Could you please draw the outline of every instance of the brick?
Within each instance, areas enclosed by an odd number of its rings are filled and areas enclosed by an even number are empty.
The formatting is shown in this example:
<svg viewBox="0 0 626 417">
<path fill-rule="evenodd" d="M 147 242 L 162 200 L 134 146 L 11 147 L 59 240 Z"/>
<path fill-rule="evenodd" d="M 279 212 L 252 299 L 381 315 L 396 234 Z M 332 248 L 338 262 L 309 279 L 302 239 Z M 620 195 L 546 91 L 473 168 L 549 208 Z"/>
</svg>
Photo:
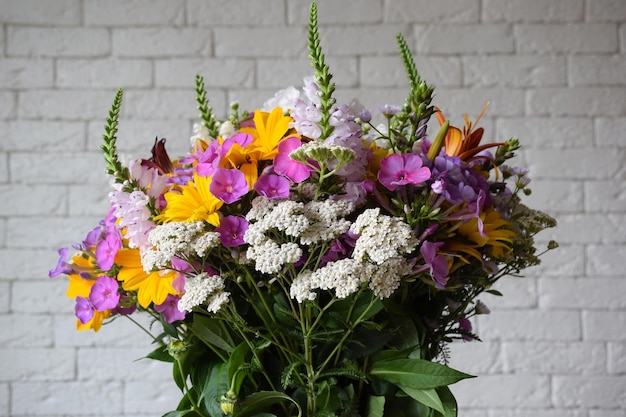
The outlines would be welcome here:
<svg viewBox="0 0 626 417">
<path fill-rule="evenodd" d="M 548 376 L 524 375 L 482 375 L 477 378 L 461 381 L 450 387 L 458 403 L 468 407 L 513 408 L 544 408 L 550 406 L 550 380 Z"/>
<path fill-rule="evenodd" d="M 554 229 L 548 229 L 545 233 L 544 237 L 552 239 L 564 244 L 577 243 L 621 243 L 626 235 L 624 229 L 626 226 L 623 215 L 568 214 L 558 215 L 559 226 Z"/>
<path fill-rule="evenodd" d="M 85 0 L 84 5 L 85 25 L 102 26 L 139 26 L 150 25 L 177 26 L 184 23 L 184 13 L 185 7 L 184 0 L 136 0 L 132 1 L 120 0 L 107 1 L 106 3 L 95 0 Z"/>
<path fill-rule="evenodd" d="M 91 230 L 98 222 L 100 218 L 77 218 L 39 217 L 29 217 L 27 218 L 10 218 L 7 222 L 7 240 L 10 248 L 56 248 L 66 246 L 70 243 L 82 240 L 87 231 Z M 54 267 L 56 263 L 49 268 Z"/>
<path fill-rule="evenodd" d="M 4 314 L 9 312 L 10 308 L 10 304 L 11 282 L 0 282 L 0 314 Z"/>
<path fill-rule="evenodd" d="M 92 152 L 58 153 L 41 153 L 37 154 L 38 164 L 34 165 L 28 164 L 33 157 L 32 153 L 15 152 L 11 154 L 11 176 L 13 181 L 31 184 L 39 183 L 43 184 L 90 183 L 99 184 L 106 180 L 103 175 L 105 162 L 99 153 Z M 60 169 L 53 175 L 48 175 L 51 171 L 52 167 L 64 167 Z M 25 170 L 24 167 L 30 165 L 29 169 Z"/>
<path fill-rule="evenodd" d="M 4 119 L 8 119 L 14 117 L 17 112 L 16 99 L 17 95 L 12 92 L 6 92 L 0 91 L 0 120 Z"/>
<path fill-rule="evenodd" d="M 513 53 L 515 48 L 512 29 L 509 25 L 501 24 L 468 24 L 446 25 L 415 25 L 414 36 L 416 43 L 416 49 L 418 53 L 441 54 L 505 53 Z"/>
<path fill-rule="evenodd" d="M 523 202 L 528 206 L 534 209 L 552 213 L 558 213 L 579 212 L 583 211 L 583 184 L 577 181 L 557 180 L 551 180 L 539 179 L 541 180 L 532 181 L 529 186 L 532 191 L 531 196 L 525 196 Z M 533 173 L 531 172 L 531 179 Z"/>
<path fill-rule="evenodd" d="M 626 333 L 617 331 L 614 329 L 622 329 L 626 324 L 626 311 L 613 311 L 607 310 L 605 311 L 593 310 L 582 312 L 582 320 L 584 340 L 597 341 L 626 341 Z"/>
<path fill-rule="evenodd" d="M 505 373 L 538 375 L 543 374 L 557 375 L 568 374 L 600 374 L 605 371 L 607 356 L 605 347 L 603 343 L 564 342 L 543 342 L 539 341 L 527 342 L 517 341 L 513 343 L 502 343 L 502 352 Z"/>
<path fill-rule="evenodd" d="M 400 56 L 391 56 L 371 57 L 369 56 L 360 58 L 360 84 L 377 87 L 399 87 L 406 86 L 408 92 L 408 82 L 406 72 Z M 416 56 L 414 59 L 421 78 L 427 83 L 438 87 L 440 86 L 457 87 L 461 85 L 461 63 L 459 59 L 455 57 L 424 57 Z"/>
<path fill-rule="evenodd" d="M 524 157 L 527 167 L 532 174 L 532 178 L 541 179 L 583 180 L 589 177 L 591 172 L 595 179 L 608 179 L 615 178 L 622 168 L 624 152 L 620 151 L 609 153 L 600 149 L 588 149 L 578 148 L 576 149 L 562 149 L 558 150 L 548 149 L 527 149 L 520 152 Z"/>
<path fill-rule="evenodd" d="M 292 86 L 297 88 L 301 88 L 303 84 L 303 79 L 308 76 L 313 76 L 314 72 L 309 61 L 303 57 L 292 59 L 282 59 L 278 62 L 272 59 L 265 59 L 261 58 L 256 60 L 257 75 L 257 85 L 261 88 L 274 88 L 277 90 Z M 330 66 L 330 71 L 333 76 L 332 81 L 339 87 L 354 87 L 358 85 L 359 81 L 359 65 L 357 59 L 353 57 L 339 57 L 334 56 L 326 58 L 326 63 Z"/>
<path fill-rule="evenodd" d="M 498 22 L 502 21 L 511 22 L 567 22 L 582 21 L 584 13 L 584 5 L 583 0 L 553 0 L 549 1 L 537 0 L 513 0 L 504 2 L 496 0 L 485 0 L 482 9 L 482 14 L 483 20 L 489 22 L 494 21 Z"/>
<path fill-rule="evenodd" d="M 563 409 L 541 409 L 524 408 L 520 409 L 498 409 L 490 411 L 489 417 L 588 417 L 587 410 Z"/>
<path fill-rule="evenodd" d="M 589 147 L 592 141 L 593 135 L 593 121 L 587 118 L 553 117 L 538 117 L 526 116 L 528 117 L 497 118 L 496 123 L 496 137 L 502 140 L 506 140 L 510 138 L 519 138 L 523 150 L 529 147 L 536 148 L 566 148 Z"/>
<path fill-rule="evenodd" d="M 432 3 L 427 0 L 396 0 L 389 2 L 385 2 L 385 21 L 394 22 L 426 23 L 451 22 L 478 22 L 480 14 L 480 2 L 477 0 L 470 0 L 461 2 L 453 0 L 446 0 L 438 1 L 437 7 L 432 7 Z"/>
<path fill-rule="evenodd" d="M 592 1 L 586 2 L 586 20 L 593 22 L 597 21 L 608 22 L 623 22 L 626 18 L 626 9 L 622 0 L 596 0 Z"/>
<path fill-rule="evenodd" d="M 555 278 L 553 277 L 539 280 L 539 305 L 544 308 L 598 309 L 626 309 L 626 300 L 621 297 L 614 297 L 614 294 L 622 294 L 626 293 L 626 282 L 622 277 L 616 278 L 603 278 L 597 277 L 591 278 L 587 277 L 581 278 Z"/>
<path fill-rule="evenodd" d="M 589 412 L 589 417 L 623 417 L 623 410 L 617 409 L 613 410 L 601 409 L 590 409 Z"/>
<path fill-rule="evenodd" d="M 584 181 L 585 209 L 586 212 L 626 212 L 626 184 L 624 181 L 610 180 L 602 181 Z"/>
<path fill-rule="evenodd" d="M 598 407 L 607 408 L 626 407 L 626 392 L 623 390 L 626 385 L 626 377 L 622 376 L 553 376 L 553 392 L 552 397 L 554 405 L 562 407 L 577 407 L 594 408 Z"/>
<path fill-rule="evenodd" d="M 548 310 L 541 310 L 500 310 L 489 315 L 478 316 L 478 322 L 481 338 L 486 341 L 497 340 L 524 340 L 569 341 L 581 339 L 580 316 L 578 311 Z"/>
<path fill-rule="evenodd" d="M 281 57 L 301 57 L 306 59 L 306 32 L 304 28 L 266 27 L 233 27 L 223 28 L 214 28 L 215 56 L 220 57 L 254 58 Z"/>
<path fill-rule="evenodd" d="M 449 345 L 450 351 L 450 361 L 449 366 L 453 368 L 472 375 L 496 374 L 502 372 L 502 361 L 500 344 L 485 342 L 473 341 L 471 342 L 454 342 Z"/>
<path fill-rule="evenodd" d="M 199 0 L 192 0 L 187 2 L 187 22 L 194 26 L 207 26 L 211 27 L 222 26 L 239 26 L 248 27 L 253 21 L 255 26 L 263 25 L 284 26 L 285 18 L 285 2 L 278 0 L 266 0 L 262 2 L 254 0 L 245 0 L 234 3 L 227 0 L 214 0 L 210 2 Z"/>
<path fill-rule="evenodd" d="M 467 56 L 462 58 L 463 72 L 463 85 L 471 86 L 491 87 L 501 85 L 517 87 L 536 86 L 566 86 L 566 60 L 562 57 L 555 56 L 549 57 L 542 57 L 529 55 L 517 56 L 494 56 Z"/>
<path fill-rule="evenodd" d="M 609 342 L 607 345 L 608 358 L 607 363 L 607 369 L 610 374 L 622 374 L 626 373 L 626 343 L 613 342 Z"/>
<path fill-rule="evenodd" d="M 171 381 L 172 364 L 145 358 L 151 349 L 156 348 L 147 344 L 144 348 L 110 347 L 82 347 L 78 349 L 77 358 L 78 379 L 88 381 L 107 381 L 121 378 L 127 383 L 131 381 L 138 382 L 145 382 L 146 375 L 150 375 L 150 381 Z M 98 358 L 98 362 L 107 364 L 106 368 L 94 364 L 94 358 Z M 109 330 L 105 328 L 103 331 Z"/>
<path fill-rule="evenodd" d="M 50 28 L 34 27 L 9 27 L 7 35 L 7 56 L 54 57 L 95 57 L 108 55 L 111 51 L 109 32 L 105 29 L 72 27 L 68 28 L 54 27 Z"/>
<path fill-rule="evenodd" d="M 23 381 L 61 381 L 71 377 L 75 374 L 75 362 L 73 349 L 37 349 L 31 348 L 27 349 L 17 348 L 11 349 L 0 349 L 0 354 L 3 358 L 3 372 L 0 373 L 0 381 L 12 382 Z"/>
<path fill-rule="evenodd" d="M 529 276 L 517 277 L 507 276 L 500 279 L 493 287 L 495 289 L 501 292 L 503 296 L 497 296 L 485 293 L 478 298 L 494 311 L 504 309 L 532 308 L 537 306 L 537 286 L 535 278 Z"/>
<path fill-rule="evenodd" d="M 622 85 L 626 84 L 626 58 L 622 55 L 583 55 L 579 56 L 570 56 L 570 67 L 569 77 L 571 85 L 576 86 L 595 86 Z"/>
<path fill-rule="evenodd" d="M 53 83 L 53 76 L 54 72 L 52 60 L 39 59 L 33 60 L 19 58 L 15 59 L 9 59 L 0 60 L 0 88 L 14 89 L 19 88 L 52 87 Z"/>
<path fill-rule="evenodd" d="M 9 178 L 8 158 L 8 154 L 6 153 L 0 153 L 0 183 L 3 183 L 8 182 Z"/>
<path fill-rule="evenodd" d="M 626 259 L 626 247 L 622 244 L 608 244 L 602 245 L 592 244 L 588 244 L 586 250 L 586 274 L 597 274 L 602 276 L 623 277 L 624 275 L 624 269 L 622 264 L 614 261 L 617 259 Z"/>
<path fill-rule="evenodd" d="M 31 151 L 35 148 L 40 151 L 58 151 L 70 149 L 77 150 L 84 148 L 84 137 L 85 127 L 83 123 L 77 122 L 63 122 L 20 120 L 15 120 L 4 123 L 0 123 L 0 137 L 2 137 L 0 144 L 0 150 L 15 151 Z"/>
<path fill-rule="evenodd" d="M 342 25 L 349 24 L 374 23 L 381 22 L 383 14 L 381 0 L 353 0 L 349 4 L 330 0 L 316 1 L 318 21 L 322 32 L 325 30 L 324 25 L 333 24 L 338 24 Z M 307 0 L 287 1 L 287 20 L 290 25 L 308 25 L 309 20 L 310 2 Z"/>
<path fill-rule="evenodd" d="M 166 89 L 158 90 L 148 90 L 128 91 L 126 95 L 125 106 L 122 110 L 122 119 L 161 119 L 165 120 L 172 119 L 177 120 L 194 118 L 198 117 L 197 103 L 195 99 L 195 93 L 191 86 L 191 89 L 181 90 L 170 90 Z M 226 104 L 224 98 L 224 92 L 216 90 L 208 90 L 207 95 L 216 114 L 225 114 Z M 146 135 L 150 140 L 150 148 L 153 146 L 152 131 L 150 135 Z"/>
<path fill-rule="evenodd" d="M 27 251 L 15 249 L 2 248 L 0 251 L 0 264 L 3 266 L 0 269 L 0 280 L 20 280 L 39 279 L 46 278 L 48 270 L 52 269 L 56 266 L 58 258 L 55 248 L 50 248 L 38 250 L 29 250 Z M 69 246 L 70 242 L 66 242 L 63 246 Z M 75 240 L 81 240 L 81 237 Z"/>
<path fill-rule="evenodd" d="M 51 347 L 53 338 L 52 329 L 52 317 L 48 315 L 21 314 L 17 315 L 10 314 L 6 315 L 2 314 L 0 318 L 1 327 L 6 330 L 0 333 L 0 345 L 3 348 L 20 348 Z"/>
<path fill-rule="evenodd" d="M 212 51 L 212 35 L 210 30 L 199 28 L 176 28 L 165 27 L 161 28 L 114 28 L 112 42 L 114 55 L 122 57 L 150 57 L 209 56 Z"/>
<path fill-rule="evenodd" d="M 39 25 L 77 25 L 81 23 L 81 4 L 80 0 L 58 0 L 54 1 L 40 0 L 0 0 L 0 10 L 2 10 L 2 21 L 14 24 Z"/>
<path fill-rule="evenodd" d="M 366 108 L 371 109 L 374 122 L 382 120 L 377 110 L 379 106 L 386 104 L 403 104 L 408 92 L 406 88 L 386 88 L 380 87 L 378 88 L 369 88 L 365 91 L 357 88 L 343 88 L 336 91 L 335 97 L 338 103 L 349 103 L 356 99 Z"/>
<path fill-rule="evenodd" d="M 9 384 L 0 384 L 0 412 L 4 415 L 10 415 L 10 391 Z"/>
<path fill-rule="evenodd" d="M 623 88 L 570 87 L 566 89 L 548 87 L 546 88 L 528 91 L 527 102 L 527 107 L 529 115 L 576 116 L 582 116 L 587 117 L 600 116 L 604 117 L 611 116 L 621 116 L 626 113 L 626 95 Z"/>
<path fill-rule="evenodd" d="M 468 88 L 438 88 L 435 92 L 433 103 L 441 109 L 447 119 L 451 120 L 452 124 L 458 126 L 464 125 L 462 115 L 467 114 L 470 120 L 475 120 L 486 103 L 490 101 L 490 105 L 486 115 L 493 117 L 510 116 L 515 116 L 523 114 L 524 110 L 524 92 L 518 89 L 496 88 L 466 89 Z M 484 127 L 487 119 L 481 119 L 480 125 Z M 494 131 L 486 128 L 486 134 Z"/>
<path fill-rule="evenodd" d="M 109 381 L 105 384 L 91 381 L 69 381 L 65 382 L 16 383 L 12 385 L 12 395 L 11 400 L 12 410 L 15 415 L 27 415 L 31 416 L 54 415 L 76 416 L 111 413 L 121 414 L 122 408 L 123 384 L 119 381 Z"/>
<path fill-rule="evenodd" d="M 541 256 L 541 264 L 524 270 L 524 275 L 543 276 L 573 276 L 580 275 L 584 268 L 585 254 L 583 245 L 574 245 L 563 242 L 559 242 L 559 248 L 552 250 Z M 539 251 L 543 251 L 546 247 L 545 242 L 542 241 L 541 244 L 537 244 Z M 541 233 L 545 235 L 545 231 Z"/>
<path fill-rule="evenodd" d="M 95 119 L 102 120 L 103 125 L 106 116 L 115 96 L 115 91 L 61 90 L 34 90 L 30 91 L 19 92 L 19 117 L 23 119 L 57 119 L 73 121 Z"/>
<path fill-rule="evenodd" d="M 74 59 L 70 60 L 57 60 L 57 85 L 61 87 L 68 87 L 72 88 L 81 87 L 112 88 L 147 87 L 152 85 L 152 64 L 146 60 L 129 60 L 103 59 L 87 60 Z"/>
<path fill-rule="evenodd" d="M 65 196 L 65 186 L 33 185 L 21 185 L 0 185 L 0 194 L 5 195 L 11 195 L 12 197 L 4 202 L 0 207 L 0 216 L 26 216 L 43 215 L 47 214 L 52 215 L 62 215 L 67 213 L 67 202 Z"/>
<path fill-rule="evenodd" d="M 379 24 L 375 25 L 367 24 L 355 26 L 332 26 L 324 27 L 320 34 L 322 51 L 329 56 L 334 55 L 342 56 L 365 55 L 397 54 L 398 49 L 396 37 L 397 33 L 409 33 L 404 26 L 395 24 Z M 411 40 L 407 37 L 407 43 L 411 46 Z M 303 57 L 308 55 L 302 54 Z"/>
<path fill-rule="evenodd" d="M 99 216 L 104 217 L 110 206 L 108 196 L 108 192 L 112 191 L 112 188 L 106 187 L 97 188 L 92 185 L 73 185 L 68 187 L 69 193 L 67 197 L 68 201 L 68 214 L 70 217 L 83 216 Z"/>
<path fill-rule="evenodd" d="M 618 51 L 617 32 L 617 26 L 610 24 L 594 24 L 590 23 L 572 24 L 559 25 L 531 24 L 516 25 L 514 31 L 516 42 L 520 52 L 527 53 L 610 53 Z"/>
<path fill-rule="evenodd" d="M 11 299 L 11 311 L 17 313 L 54 313 L 62 310 L 68 305 L 66 297 L 67 285 L 62 279 L 57 279 L 51 280 L 45 276 L 41 276 L 39 280 L 31 280 L 23 282 L 18 281 L 12 284 Z M 51 269 L 55 266 L 51 264 Z"/>
<path fill-rule="evenodd" d="M 129 381 L 124 384 L 124 398 L 125 398 L 123 410 L 126 415 L 137 415 L 140 413 L 150 413 L 150 415 L 160 415 L 165 412 L 175 409 L 182 395 L 172 380 L 166 383 L 151 380 L 149 381 Z"/>
<path fill-rule="evenodd" d="M 255 64 L 253 60 L 238 59 L 170 59 L 155 62 L 155 83 L 157 87 L 189 87 L 195 85 L 195 78 L 197 74 L 203 76 L 206 88 L 217 87 L 252 87 L 254 83 L 255 68 Z"/>
<path fill-rule="evenodd" d="M 601 117 L 595 119 L 595 142 L 601 147 L 618 148 L 622 148 L 626 147 L 626 143 L 623 139 L 623 132 L 626 131 L 626 117 L 607 118 Z"/>
</svg>

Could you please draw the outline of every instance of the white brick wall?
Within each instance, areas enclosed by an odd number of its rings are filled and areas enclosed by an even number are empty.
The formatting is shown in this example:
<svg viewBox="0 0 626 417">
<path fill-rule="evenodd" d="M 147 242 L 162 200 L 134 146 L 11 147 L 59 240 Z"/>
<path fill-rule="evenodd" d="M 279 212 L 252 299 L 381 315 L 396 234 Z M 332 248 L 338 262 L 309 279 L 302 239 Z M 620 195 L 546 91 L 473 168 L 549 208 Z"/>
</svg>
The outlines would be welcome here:
<svg viewBox="0 0 626 417">
<path fill-rule="evenodd" d="M 488 139 L 521 138 L 524 148 L 518 160 L 530 167 L 535 189 L 528 202 L 558 217 L 560 227 L 541 236 L 542 242 L 555 237 L 562 245 L 523 278 L 508 278 L 500 284 L 505 298 L 484 297 L 492 312 L 475 323 L 483 342 L 453 345 L 451 365 L 480 377 L 454 385 L 462 417 L 617 417 L 626 415 L 626 131 L 626 1 L 622 0 L 334 0 L 318 0 L 322 42 L 337 83 L 338 100 L 358 98 L 369 107 L 403 100 L 406 92 L 401 63 L 396 53 L 395 34 L 400 31 L 410 43 L 422 76 L 437 87 L 435 100 L 454 121 L 466 112 L 475 117 L 487 99 L 493 102 L 483 122 Z M 195 73 L 204 75 L 212 105 L 221 116 L 232 99 L 253 107 L 288 83 L 297 84 L 309 71 L 305 40 L 308 0 L 0 0 L 0 195 L 4 196 L 0 211 L 0 416 L 153 417 L 172 409 L 179 398 L 167 365 L 135 360 L 150 350 L 149 340 L 127 321 L 117 321 L 97 334 L 75 332 L 71 301 L 64 298 L 65 281 L 48 281 L 47 271 L 56 264 L 55 248 L 79 240 L 105 212 L 107 187 L 98 150 L 104 121 L 116 88 L 125 87 L 126 95 L 121 118 L 119 150 L 124 156 L 147 156 L 155 136 L 166 137 L 174 155 L 185 151 L 196 112 L 193 89 Z"/>
</svg>

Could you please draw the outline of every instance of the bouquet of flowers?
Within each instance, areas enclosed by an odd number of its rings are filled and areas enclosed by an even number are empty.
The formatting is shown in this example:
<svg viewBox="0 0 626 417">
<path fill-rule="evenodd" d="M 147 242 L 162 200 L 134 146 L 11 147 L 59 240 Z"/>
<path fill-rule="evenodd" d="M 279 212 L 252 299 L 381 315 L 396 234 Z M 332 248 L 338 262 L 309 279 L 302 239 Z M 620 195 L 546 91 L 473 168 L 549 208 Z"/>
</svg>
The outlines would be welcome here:
<svg viewBox="0 0 626 417">
<path fill-rule="evenodd" d="M 434 89 L 421 79 L 404 39 L 398 34 L 399 49 L 411 86 L 404 105 L 380 107 L 382 125 L 373 126 L 371 113 L 356 103 L 338 105 L 333 98 L 334 84 L 320 46 L 315 3 L 311 7 L 308 44 L 315 77 L 305 78 L 303 90 L 288 88 L 249 113 L 234 104 L 227 120 L 217 121 L 210 106 L 200 75 L 195 80 L 201 123 L 196 126 L 189 154 L 171 160 L 165 149 L 165 139 L 155 141 L 151 157 L 122 164 L 116 152 L 116 136 L 123 91 L 117 93 L 105 127 L 103 154 L 113 183 L 108 214 L 70 254 L 68 248 L 59 249 L 59 262 L 49 276 L 64 274 L 69 278 L 68 296 L 76 301 L 77 328 L 98 331 L 104 322 L 142 312 L 154 318 L 156 349 L 146 357 L 173 363 L 173 379 L 182 392 L 182 401 L 168 417 L 267 416 L 457 416 L 456 403 L 448 386 L 470 376 L 447 366 L 447 344 L 455 339 L 474 340 L 470 317 L 490 312 L 477 298 L 498 280 L 539 262 L 533 236 L 556 221 L 521 204 L 521 196 L 529 193 L 527 171 L 505 165 L 519 147 L 517 139 L 481 145 L 482 130 L 466 117 L 464 127 L 454 127 L 431 102 Z M 432 136 L 426 135 L 432 115 L 438 120 Z"/>
</svg>

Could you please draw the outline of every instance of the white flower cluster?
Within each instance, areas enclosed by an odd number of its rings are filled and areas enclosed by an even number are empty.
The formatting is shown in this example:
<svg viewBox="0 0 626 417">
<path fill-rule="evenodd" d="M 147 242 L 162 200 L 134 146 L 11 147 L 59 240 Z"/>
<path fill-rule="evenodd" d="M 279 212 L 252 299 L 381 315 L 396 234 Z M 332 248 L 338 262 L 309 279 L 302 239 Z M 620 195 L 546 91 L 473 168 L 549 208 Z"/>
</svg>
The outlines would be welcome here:
<svg viewBox="0 0 626 417">
<path fill-rule="evenodd" d="M 377 297 L 381 298 L 381 299 L 390 297 L 401 284 L 402 277 L 410 273 L 412 266 L 404 257 L 394 257 L 387 260 L 381 264 L 377 265 L 372 269 L 372 273 L 369 279 L 369 287 Z"/>
<path fill-rule="evenodd" d="M 166 268 L 171 259 L 178 254 L 189 254 L 194 252 L 200 256 L 204 256 L 208 250 L 220 244 L 219 234 L 215 232 L 202 233 L 204 229 L 204 222 L 172 222 L 157 226 L 151 230 L 148 236 L 148 240 L 152 247 L 144 249 L 141 253 L 141 260 L 143 268 L 148 273 L 156 268 L 161 269 Z"/>
<path fill-rule="evenodd" d="M 250 246 L 246 253 L 246 258 L 255 261 L 255 269 L 260 272 L 269 274 L 280 271 L 285 264 L 297 262 L 302 256 L 303 250 L 295 243 L 289 243 L 279 244 L 270 238 L 266 238 L 262 242 Z"/>
<path fill-rule="evenodd" d="M 358 217 L 351 227 L 352 231 L 360 235 L 357 240 L 353 255 L 354 258 L 360 260 L 368 259 L 379 265 L 390 259 L 395 258 L 401 255 L 410 253 L 417 247 L 418 241 L 413 232 L 410 226 L 398 218 L 382 215 L 379 208 L 375 208 L 366 210 Z"/>
<path fill-rule="evenodd" d="M 193 308 L 206 303 L 208 311 L 215 313 L 229 300 L 229 293 L 222 290 L 225 288 L 224 279 L 217 275 L 210 276 L 206 273 L 202 273 L 193 277 L 187 279 L 184 288 L 185 292 L 178 303 L 178 309 L 182 312 L 191 312 Z"/>
<path fill-rule="evenodd" d="M 308 220 L 310 225 L 300 236 L 301 243 L 305 245 L 332 240 L 338 237 L 344 233 L 349 229 L 351 222 L 343 218 L 353 211 L 354 207 L 351 202 L 343 200 L 326 200 L 322 201 L 312 201 L 304 205 L 304 215 Z"/>
<path fill-rule="evenodd" d="M 148 236 L 149 231 L 156 225 L 150 220 L 151 214 L 147 206 L 150 200 L 149 196 L 142 191 L 137 190 L 130 193 L 126 192 L 121 189 L 121 185 L 118 184 L 119 189 L 110 193 L 109 198 L 112 207 L 114 211 L 114 216 L 119 219 L 118 228 L 122 229 L 126 229 L 124 236 L 128 241 L 129 248 L 144 248 L 149 247 Z"/>
</svg>

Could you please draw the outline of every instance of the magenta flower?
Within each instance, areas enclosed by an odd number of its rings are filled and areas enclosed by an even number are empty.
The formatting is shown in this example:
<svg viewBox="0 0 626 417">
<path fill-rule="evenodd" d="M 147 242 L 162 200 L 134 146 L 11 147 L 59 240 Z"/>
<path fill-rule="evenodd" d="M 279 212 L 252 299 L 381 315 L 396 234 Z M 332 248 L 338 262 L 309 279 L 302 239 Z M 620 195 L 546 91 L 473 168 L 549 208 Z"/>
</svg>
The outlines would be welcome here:
<svg viewBox="0 0 626 417">
<path fill-rule="evenodd" d="M 277 198 L 287 198 L 289 194 L 290 183 L 288 179 L 282 176 L 270 174 L 260 176 L 253 188 L 257 191 L 257 193 L 270 199 Z"/>
<path fill-rule="evenodd" d="M 89 300 L 95 309 L 100 312 L 113 309 L 118 305 L 120 299 L 120 295 L 118 291 L 119 287 L 118 282 L 114 279 L 104 275 L 99 277 L 96 282 L 92 287 L 89 296 Z"/>
<path fill-rule="evenodd" d="M 59 258 L 56 267 L 53 269 L 49 270 L 49 277 L 52 278 L 62 274 L 71 274 L 72 270 L 68 263 L 69 255 L 69 248 L 59 248 L 57 252 L 58 252 Z"/>
<path fill-rule="evenodd" d="M 75 314 L 79 321 L 83 324 L 89 322 L 93 318 L 94 314 L 94 310 L 92 305 L 90 301 L 83 297 L 76 297 Z"/>
<path fill-rule="evenodd" d="M 154 305 L 154 310 L 162 314 L 164 318 L 167 323 L 172 323 L 176 321 L 183 320 L 187 314 L 185 312 L 181 312 L 178 308 L 178 302 L 180 298 L 177 296 L 172 295 L 168 295 L 166 299 L 163 303 L 158 305 Z"/>
<path fill-rule="evenodd" d="M 310 167 L 303 163 L 292 160 L 289 156 L 290 153 L 301 146 L 301 141 L 296 137 L 290 137 L 278 143 L 278 153 L 274 159 L 274 171 L 279 174 L 285 176 L 295 183 L 299 183 L 309 178 L 311 170 Z"/>
<path fill-rule="evenodd" d="M 235 247 L 244 244 L 244 235 L 248 228 L 249 224 L 245 218 L 237 216 L 227 216 L 221 219 L 220 226 L 215 229 L 220 235 L 220 241 L 224 247 Z"/>
<path fill-rule="evenodd" d="M 378 175 L 379 182 L 389 190 L 393 191 L 399 186 L 409 184 L 419 184 L 429 179 L 431 175 L 429 168 L 422 166 L 422 158 L 413 154 L 392 154 L 382 160 L 380 165 L 380 169 Z"/>
<path fill-rule="evenodd" d="M 438 242 L 434 243 L 425 240 L 420 248 L 420 250 L 425 264 L 412 271 L 416 273 L 428 270 L 435 284 L 436 288 L 440 289 L 444 289 L 447 283 L 447 277 L 449 273 L 448 263 L 445 257 L 437 254 L 438 249 L 445 243 L 443 242 Z"/>
<path fill-rule="evenodd" d="M 114 263 L 114 259 L 118 251 L 122 246 L 122 242 L 118 230 L 114 227 L 110 227 L 106 230 L 104 238 L 97 243 L 95 253 L 97 266 L 103 271 L 107 271 L 111 269 Z"/>
<path fill-rule="evenodd" d="M 210 190 L 213 195 L 227 204 L 237 201 L 248 192 L 248 185 L 246 181 L 245 176 L 241 171 L 234 169 L 220 169 L 222 168 L 216 170 L 210 185 Z"/>
</svg>

